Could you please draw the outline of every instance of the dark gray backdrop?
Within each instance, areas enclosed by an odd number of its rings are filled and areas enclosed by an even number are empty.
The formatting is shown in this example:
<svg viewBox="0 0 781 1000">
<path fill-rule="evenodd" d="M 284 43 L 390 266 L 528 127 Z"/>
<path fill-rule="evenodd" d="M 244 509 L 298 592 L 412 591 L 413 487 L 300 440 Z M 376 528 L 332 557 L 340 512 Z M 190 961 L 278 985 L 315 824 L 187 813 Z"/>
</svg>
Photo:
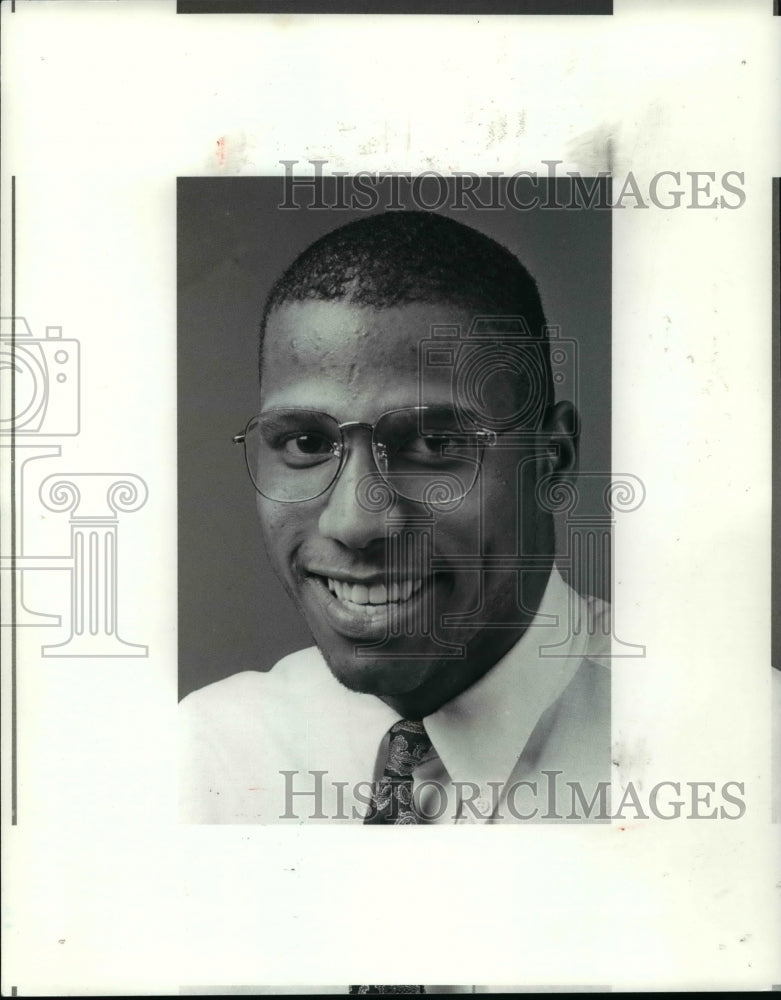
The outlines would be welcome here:
<svg viewBox="0 0 781 1000">
<path fill-rule="evenodd" d="M 267 565 L 255 519 L 254 491 L 246 473 L 242 451 L 230 440 L 258 410 L 257 365 L 258 321 L 271 284 L 302 249 L 324 233 L 362 214 L 354 211 L 320 210 L 279 211 L 283 197 L 282 178 L 180 178 L 178 184 L 178 357 L 179 661 L 180 695 L 242 669 L 269 669 L 282 655 L 312 643 L 308 630 Z M 581 470 L 605 472 L 610 469 L 611 211 L 603 208 L 517 210 L 510 207 L 498 210 L 441 210 L 490 235 L 516 253 L 538 281 L 549 323 L 560 324 L 563 337 L 577 339 L 580 348 L 579 403 L 582 417 Z M 558 181 L 558 201 L 568 203 L 568 182 Z M 590 589 L 603 597 L 610 584 L 599 580 Z M 525 193 L 519 186 L 519 200 L 531 201 L 534 181 Z M 594 509 L 604 513 L 595 493 Z"/>
</svg>

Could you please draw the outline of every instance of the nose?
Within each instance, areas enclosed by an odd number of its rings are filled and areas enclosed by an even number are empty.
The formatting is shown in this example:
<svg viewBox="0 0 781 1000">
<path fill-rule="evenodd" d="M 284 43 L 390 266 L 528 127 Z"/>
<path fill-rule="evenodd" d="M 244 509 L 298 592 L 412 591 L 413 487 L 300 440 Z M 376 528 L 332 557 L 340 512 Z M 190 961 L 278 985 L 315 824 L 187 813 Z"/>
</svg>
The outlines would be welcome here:
<svg viewBox="0 0 781 1000">
<path fill-rule="evenodd" d="M 372 455 L 369 435 L 364 431 L 359 442 L 357 433 L 353 433 L 338 477 L 325 497 L 325 503 L 318 521 L 319 532 L 324 536 L 339 542 L 350 549 L 364 549 L 385 538 L 386 514 L 393 501 L 390 491 L 379 475 Z"/>
</svg>

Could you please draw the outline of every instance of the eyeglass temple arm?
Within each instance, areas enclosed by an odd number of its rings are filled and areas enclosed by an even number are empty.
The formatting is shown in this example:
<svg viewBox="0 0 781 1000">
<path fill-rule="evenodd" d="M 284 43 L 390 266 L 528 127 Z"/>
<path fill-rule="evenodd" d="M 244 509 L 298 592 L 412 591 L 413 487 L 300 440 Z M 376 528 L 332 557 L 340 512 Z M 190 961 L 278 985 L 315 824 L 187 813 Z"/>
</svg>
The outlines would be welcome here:
<svg viewBox="0 0 781 1000">
<path fill-rule="evenodd" d="M 232 442 L 235 444 L 244 444 L 246 436 L 244 432 L 237 434 L 232 436 Z"/>
</svg>

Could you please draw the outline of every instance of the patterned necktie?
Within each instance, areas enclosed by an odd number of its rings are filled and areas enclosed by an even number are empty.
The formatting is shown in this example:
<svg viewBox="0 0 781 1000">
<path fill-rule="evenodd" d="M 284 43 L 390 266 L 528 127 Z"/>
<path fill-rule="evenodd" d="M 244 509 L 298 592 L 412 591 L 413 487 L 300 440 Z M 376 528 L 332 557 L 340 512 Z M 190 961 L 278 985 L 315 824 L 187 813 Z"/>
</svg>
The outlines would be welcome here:
<svg viewBox="0 0 781 1000">
<path fill-rule="evenodd" d="M 393 725 L 389 731 L 390 738 L 387 758 L 383 775 L 376 784 L 369 812 L 364 820 L 364 824 L 417 824 L 420 820 L 414 804 L 412 773 L 432 747 L 422 722 L 402 720 Z"/>
</svg>

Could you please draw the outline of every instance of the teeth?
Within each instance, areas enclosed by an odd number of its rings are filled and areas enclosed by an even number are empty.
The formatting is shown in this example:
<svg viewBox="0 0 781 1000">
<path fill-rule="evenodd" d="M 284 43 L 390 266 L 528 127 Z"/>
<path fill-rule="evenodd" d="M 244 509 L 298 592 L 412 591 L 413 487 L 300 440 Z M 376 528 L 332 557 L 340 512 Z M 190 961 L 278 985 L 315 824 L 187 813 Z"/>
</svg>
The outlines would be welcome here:
<svg viewBox="0 0 781 1000">
<path fill-rule="evenodd" d="M 420 590 L 423 584 L 422 579 L 394 582 L 388 588 L 383 584 L 375 584 L 370 587 L 360 584 L 351 584 L 331 578 L 327 578 L 327 584 L 330 591 L 342 602 L 361 605 L 383 605 L 407 601 L 412 595 Z"/>
</svg>

